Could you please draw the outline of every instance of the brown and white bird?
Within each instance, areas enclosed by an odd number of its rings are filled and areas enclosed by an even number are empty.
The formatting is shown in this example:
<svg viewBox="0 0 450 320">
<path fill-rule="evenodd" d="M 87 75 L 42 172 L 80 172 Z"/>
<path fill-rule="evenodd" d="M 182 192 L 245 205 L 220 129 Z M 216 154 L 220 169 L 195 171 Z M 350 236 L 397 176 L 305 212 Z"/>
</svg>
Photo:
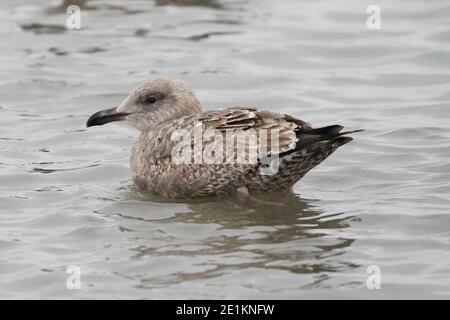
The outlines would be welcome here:
<svg viewBox="0 0 450 320">
<path fill-rule="evenodd" d="M 248 194 L 254 191 L 292 191 L 292 186 L 310 170 L 319 164 L 340 146 L 351 141 L 352 138 L 344 135 L 362 130 L 342 132 L 343 126 L 335 125 L 315 129 L 308 123 L 288 115 L 247 107 L 237 107 L 203 112 L 200 103 L 186 82 L 173 77 L 161 77 L 144 83 L 133 89 L 125 100 L 117 107 L 97 112 L 91 116 L 87 122 L 88 127 L 124 120 L 142 132 L 132 149 L 131 166 L 134 181 L 139 190 L 176 199 L 209 196 L 234 193 Z"/>
</svg>

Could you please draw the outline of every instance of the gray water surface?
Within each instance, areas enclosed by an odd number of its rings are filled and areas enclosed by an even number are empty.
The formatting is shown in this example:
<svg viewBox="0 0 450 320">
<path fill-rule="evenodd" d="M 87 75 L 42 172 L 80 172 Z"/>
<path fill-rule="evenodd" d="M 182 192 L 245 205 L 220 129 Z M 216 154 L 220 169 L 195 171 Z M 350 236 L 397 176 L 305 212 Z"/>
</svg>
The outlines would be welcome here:
<svg viewBox="0 0 450 320">
<path fill-rule="evenodd" d="M 202 298 L 308 299 L 315 298 L 450 298 L 450 139 L 450 5 L 445 0 L 371 1 L 359 0 L 333 1 L 256 0 L 238 1 L 86 1 L 61 2 L 5 0 L 0 4 L 0 285 L 0 298 L 107 298 L 163 299 Z M 128 166 L 129 152 L 138 132 L 116 124 L 85 130 L 85 123 L 90 113 L 119 104 L 134 85 L 162 73 L 181 77 L 192 85 L 205 109 L 242 105 L 259 107 L 290 114 L 319 126 L 339 123 L 350 129 L 366 129 L 295 185 L 296 196 L 271 195 L 263 198 L 272 205 L 233 198 L 175 202 L 139 195 L 133 188 Z M 82 30 L 66 30 L 65 6 L 77 2 L 82 10 Z M 374 3 L 381 8 L 381 30 L 366 29 L 366 8 Z M 81 290 L 68 290 L 66 269 L 73 264 L 81 269 Z M 367 289 L 367 268 L 373 264 L 381 269 L 381 289 Z"/>
</svg>

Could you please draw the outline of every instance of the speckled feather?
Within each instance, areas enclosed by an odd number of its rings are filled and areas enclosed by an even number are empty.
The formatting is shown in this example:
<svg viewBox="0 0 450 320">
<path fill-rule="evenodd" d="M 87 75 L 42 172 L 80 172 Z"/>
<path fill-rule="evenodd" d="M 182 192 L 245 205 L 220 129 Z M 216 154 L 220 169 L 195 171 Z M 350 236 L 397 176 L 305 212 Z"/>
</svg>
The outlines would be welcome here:
<svg viewBox="0 0 450 320">
<path fill-rule="evenodd" d="M 210 111 L 181 118 L 177 120 L 163 123 L 142 134 L 134 146 L 132 153 L 131 164 L 135 183 L 141 191 L 147 191 L 173 198 L 182 198 L 206 196 L 236 192 L 239 187 L 245 186 L 250 190 L 273 191 L 280 191 L 289 188 L 305 175 L 309 171 L 336 150 L 338 146 L 348 139 L 335 138 L 310 144 L 300 149 L 296 149 L 301 135 L 306 136 L 313 129 L 308 123 L 290 116 L 268 111 L 260 111 L 254 108 L 229 108 L 229 109 Z M 271 129 L 279 132 L 278 139 L 271 139 L 271 135 L 264 141 L 258 140 L 258 145 L 265 144 L 269 147 L 266 154 L 258 154 L 257 162 L 252 164 L 175 164 L 173 157 L 174 148 L 178 148 L 180 155 L 186 147 L 194 150 L 188 160 L 192 161 L 198 154 L 216 142 L 218 138 L 214 135 L 211 139 L 203 141 L 202 148 L 196 152 L 191 143 L 184 145 L 178 141 L 170 139 L 175 131 L 184 131 L 188 135 L 193 135 L 196 126 L 200 126 L 203 134 L 208 129 L 217 129 L 221 134 L 225 144 L 227 134 L 231 130 L 243 130 L 254 129 L 257 134 L 261 130 Z M 261 163 L 262 157 L 280 155 L 279 169 L 277 173 L 271 175 L 261 174 L 260 169 L 270 164 Z M 246 158 L 249 152 L 255 152 L 257 145 L 250 145 L 248 140 L 233 143 L 234 150 L 232 154 L 236 157 L 238 143 L 245 143 Z M 279 148 L 277 154 L 271 154 L 270 146 Z"/>
</svg>

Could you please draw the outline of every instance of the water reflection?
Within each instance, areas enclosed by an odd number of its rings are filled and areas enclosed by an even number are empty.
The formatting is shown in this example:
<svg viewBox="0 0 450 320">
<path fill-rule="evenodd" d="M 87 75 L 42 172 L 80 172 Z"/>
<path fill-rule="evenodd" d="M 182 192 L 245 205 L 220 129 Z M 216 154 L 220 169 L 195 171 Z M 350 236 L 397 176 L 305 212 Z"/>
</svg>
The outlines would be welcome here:
<svg viewBox="0 0 450 320">
<path fill-rule="evenodd" d="M 146 7 L 151 7 L 143 5 L 142 9 L 135 9 L 119 5 L 104 3 L 100 3 L 91 1 L 83 0 L 63 0 L 59 5 L 53 6 L 48 7 L 44 12 L 51 15 L 54 14 L 65 14 L 68 7 L 72 5 L 77 5 L 81 10 L 85 10 L 108 11 L 117 11 L 121 12 L 125 14 L 136 14 L 144 12 Z M 94 5 L 91 3 L 97 3 Z"/>
<path fill-rule="evenodd" d="M 293 274 L 306 274 L 315 275 L 314 280 L 304 285 L 309 286 L 323 285 L 336 271 L 347 271 L 360 266 L 344 259 L 341 254 L 356 240 L 340 236 L 340 231 L 350 227 L 349 220 L 353 218 L 342 214 L 327 215 L 315 206 L 315 200 L 306 200 L 294 195 L 270 194 L 249 199 L 235 198 L 197 200 L 186 204 L 168 217 L 153 219 L 154 206 L 146 215 L 141 211 L 139 215 L 140 223 L 148 223 L 148 228 L 143 227 L 141 231 L 166 233 L 166 243 L 159 238 L 155 239 L 146 237 L 138 240 L 138 245 L 132 248 L 131 260 L 144 262 L 167 257 L 183 258 L 189 264 L 162 275 L 149 277 L 150 272 L 137 275 L 142 287 L 151 287 L 182 282 L 188 280 L 215 278 L 228 274 L 233 270 L 260 269 L 289 272 Z M 122 214 L 121 227 L 133 231 L 133 226 L 128 225 L 128 221 L 136 222 L 135 217 Z M 153 197 L 145 197 L 146 202 L 150 200 L 152 204 L 163 204 L 165 200 Z"/>
<path fill-rule="evenodd" d="M 82 10 L 114 10 L 121 11 L 126 14 L 131 14 L 143 12 L 143 10 L 136 10 L 125 7 L 125 6 L 102 3 L 99 4 L 92 1 L 84 0 L 63 0 L 57 5 L 49 7 L 44 11 L 49 14 L 57 14 L 66 13 L 67 8 L 72 5 L 77 5 Z M 175 6 L 190 6 L 207 7 L 217 9 L 221 9 L 222 5 L 216 0 L 155 0 L 154 3 L 158 6 L 172 5 Z M 144 5 L 144 7 L 150 7 L 152 2 L 148 2 L 149 5 Z"/>
<path fill-rule="evenodd" d="M 222 8 L 222 5 L 216 0 L 155 0 L 156 4 L 161 6 L 166 5 L 187 6 L 200 6 L 213 8 L 218 9 Z"/>
<path fill-rule="evenodd" d="M 47 14 L 56 14 L 63 13 L 65 14 L 68 7 L 72 5 L 76 5 L 82 10 L 94 10 L 99 9 L 95 6 L 91 6 L 93 5 L 88 4 L 87 0 L 63 0 L 59 5 L 53 6 L 46 9 Z"/>
</svg>

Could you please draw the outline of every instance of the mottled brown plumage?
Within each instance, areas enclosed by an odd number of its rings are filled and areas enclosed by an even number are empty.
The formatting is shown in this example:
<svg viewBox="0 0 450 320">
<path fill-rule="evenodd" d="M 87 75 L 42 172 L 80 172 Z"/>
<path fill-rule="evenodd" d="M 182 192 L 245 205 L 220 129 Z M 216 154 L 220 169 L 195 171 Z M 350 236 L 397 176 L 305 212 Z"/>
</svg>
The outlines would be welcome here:
<svg viewBox="0 0 450 320">
<path fill-rule="evenodd" d="M 200 104 L 185 82 L 171 77 L 166 77 L 147 82 L 134 89 L 123 103 L 116 108 L 98 112 L 88 120 L 88 126 L 103 124 L 110 121 L 126 120 L 142 131 L 132 150 L 131 167 L 134 181 L 139 190 L 165 196 L 171 198 L 186 198 L 235 193 L 239 190 L 281 191 L 289 189 L 310 170 L 321 162 L 339 147 L 353 139 L 342 135 L 352 132 L 340 133 L 342 126 L 337 125 L 314 129 L 310 124 L 288 115 L 245 107 L 239 107 L 202 112 Z"/>
</svg>

